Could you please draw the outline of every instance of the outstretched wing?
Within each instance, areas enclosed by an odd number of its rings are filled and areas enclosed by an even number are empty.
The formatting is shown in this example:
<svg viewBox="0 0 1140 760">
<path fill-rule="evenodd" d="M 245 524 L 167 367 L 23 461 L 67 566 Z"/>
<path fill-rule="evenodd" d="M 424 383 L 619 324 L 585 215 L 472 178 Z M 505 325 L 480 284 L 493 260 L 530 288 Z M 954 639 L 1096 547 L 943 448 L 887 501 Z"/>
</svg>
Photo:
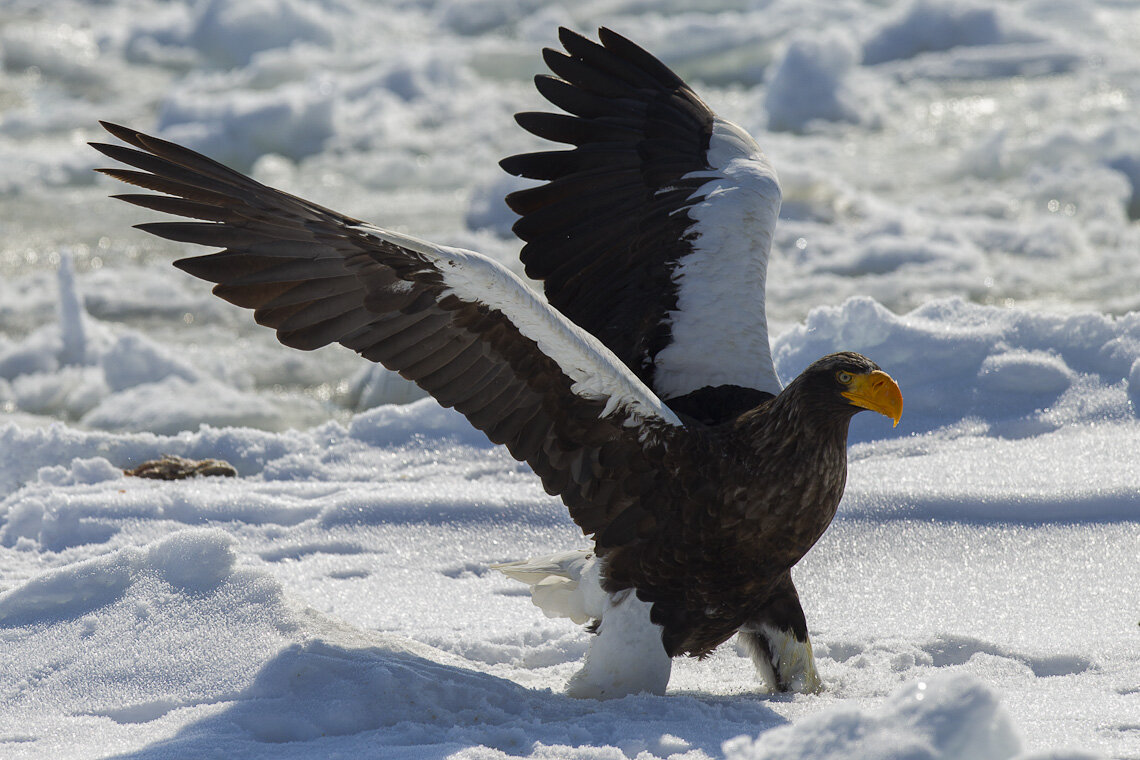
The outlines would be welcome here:
<svg viewBox="0 0 1140 760">
<path fill-rule="evenodd" d="M 689 399 L 704 407 L 719 399 L 731 417 L 781 389 L 770 352 L 765 313 L 765 285 L 768 257 L 781 195 L 775 171 L 755 141 L 741 128 L 717 117 L 677 75 L 639 46 L 603 27 L 599 44 L 564 28 L 559 35 L 566 52 L 545 49 L 544 60 L 557 77 L 541 75 L 534 80 L 541 94 L 567 114 L 519 113 L 516 121 L 533 134 L 574 148 L 512 156 L 500 162 L 506 172 L 547 182 L 509 195 L 506 202 L 521 216 L 513 230 L 526 243 L 521 255 L 529 276 L 543 281 L 549 302 L 603 342 L 659 396 L 678 409 L 687 405 L 679 398 L 705 387 L 727 386 L 713 399 Z M 734 393 L 744 401 L 743 409 L 734 410 Z"/>
<path fill-rule="evenodd" d="M 337 342 L 417 383 L 444 405 L 456 408 L 476 427 L 535 469 L 549 493 L 560 495 L 585 533 L 596 534 L 658 482 L 661 442 L 682 428 L 679 418 L 598 341 L 559 314 L 505 268 L 476 253 L 435 245 L 380 229 L 264 185 L 181 146 L 116 125 L 104 124 L 108 131 L 133 147 L 92 143 L 103 154 L 139 170 L 101 169 L 104 174 L 166 195 L 130 194 L 115 197 L 140 206 L 201 221 L 140 224 L 141 229 L 167 239 L 225 248 L 221 252 L 178 260 L 176 267 L 216 284 L 214 294 L 253 311 L 257 323 L 274 328 L 281 343 L 304 350 Z"/>
</svg>

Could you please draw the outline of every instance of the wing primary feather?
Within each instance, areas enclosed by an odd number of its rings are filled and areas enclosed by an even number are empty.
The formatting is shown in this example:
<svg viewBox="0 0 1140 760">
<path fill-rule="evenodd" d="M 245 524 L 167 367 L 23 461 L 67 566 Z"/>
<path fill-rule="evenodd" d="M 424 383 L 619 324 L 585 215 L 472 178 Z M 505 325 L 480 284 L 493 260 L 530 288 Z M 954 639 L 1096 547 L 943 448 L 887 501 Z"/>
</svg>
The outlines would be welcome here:
<svg viewBox="0 0 1140 760">
<path fill-rule="evenodd" d="M 229 183 L 220 181 L 212 177 L 204 175 L 155 155 L 145 152 L 121 146 L 99 143 L 90 143 L 90 145 L 110 158 L 138 169 L 158 175 L 179 183 L 186 184 L 224 194 L 233 187 Z"/>
<path fill-rule="evenodd" d="M 668 67 L 657 58 L 625 37 L 605 27 L 598 29 L 599 39 L 604 47 L 620 58 L 629 62 L 648 74 L 665 88 L 686 87 L 685 83 Z"/>
<path fill-rule="evenodd" d="M 152 210 L 184 217 L 216 222 L 233 220 L 235 213 L 221 206 L 176 198 L 144 194 L 118 194 L 110 197 L 138 206 Z"/>
<path fill-rule="evenodd" d="M 124 142 L 176 165 L 187 167 L 197 174 L 240 186 L 251 184 L 266 187 L 244 175 L 226 166 L 203 155 L 179 145 L 117 124 L 101 121 L 100 124 L 110 133 Z"/>
<path fill-rule="evenodd" d="M 565 81 L 594 95 L 609 98 L 624 98 L 632 96 L 634 88 L 622 79 L 614 77 L 610 72 L 601 71 L 560 51 L 547 48 L 543 50 L 543 59 L 552 72 Z"/>
<path fill-rule="evenodd" d="M 524 427 L 534 419 L 542 404 L 535 393 L 536 400 L 532 403 L 519 405 L 513 410 L 487 426 L 484 431 L 490 440 L 497 444 L 507 444 L 512 441 L 517 441 Z M 528 457 L 519 457 L 517 452 L 521 449 L 517 443 L 514 447 L 507 446 L 513 455 L 524 460 Z"/>
<path fill-rule="evenodd" d="M 283 240 L 311 241 L 311 237 L 302 229 L 285 226 L 276 227 L 273 235 L 252 228 L 218 224 L 214 222 L 152 222 L 133 225 L 138 229 L 163 238 L 177 242 L 192 243 L 221 248 L 238 249 L 261 243 L 277 244 Z"/>
<path fill-rule="evenodd" d="M 200 187 L 169 179 L 141 171 L 122 169 L 98 168 L 96 171 L 114 179 L 149 190 L 217 206 L 225 206 L 232 202 L 230 196 Z"/>
<path fill-rule="evenodd" d="M 666 81 L 653 73 L 658 67 L 649 70 L 619 56 L 612 50 L 589 39 L 583 35 L 562 27 L 559 31 L 559 40 L 570 55 L 587 62 L 593 67 L 638 88 L 647 88 L 675 86 L 680 80 L 674 76 L 676 82 Z"/>
<path fill-rule="evenodd" d="M 575 145 L 591 142 L 606 142 L 635 141 L 639 133 L 630 125 L 617 118 L 602 118 L 585 120 L 563 114 L 543 112 L 520 112 L 515 115 L 516 122 L 525 130 L 539 137 L 556 142 Z"/>
<path fill-rule="evenodd" d="M 448 384 L 468 371 L 473 364 L 483 359 L 485 347 L 471 335 L 472 340 L 447 364 L 432 371 L 421 375 L 415 380 L 423 382 L 425 388 L 430 390 Z"/>
<path fill-rule="evenodd" d="M 581 89 L 562 79 L 547 75 L 537 75 L 534 80 L 536 87 L 542 96 L 554 105 L 569 113 L 585 118 L 596 118 L 616 115 L 640 117 L 644 112 L 644 105 L 632 100 L 624 99 L 620 100 L 607 98 Z"/>
<path fill-rule="evenodd" d="M 464 373 L 449 383 L 437 387 L 433 394 L 442 405 L 457 408 L 466 415 L 468 408 L 478 408 L 470 405 L 472 399 L 477 398 L 493 385 L 493 393 L 500 392 L 507 377 L 503 367 L 495 364 L 484 355 Z"/>
<path fill-rule="evenodd" d="M 363 299 L 363 290 L 356 279 L 350 275 L 340 274 L 325 278 L 301 280 L 262 302 L 264 307 L 269 308 L 282 307 L 313 300 L 330 298 L 353 299 L 359 302 Z"/>
</svg>

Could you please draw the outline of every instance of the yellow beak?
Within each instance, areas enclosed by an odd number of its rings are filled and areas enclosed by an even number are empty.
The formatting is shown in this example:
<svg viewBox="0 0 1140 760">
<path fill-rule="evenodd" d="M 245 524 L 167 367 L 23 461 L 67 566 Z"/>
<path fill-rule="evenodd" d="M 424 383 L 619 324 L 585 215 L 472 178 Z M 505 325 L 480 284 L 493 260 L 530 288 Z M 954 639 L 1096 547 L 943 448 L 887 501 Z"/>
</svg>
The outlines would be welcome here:
<svg viewBox="0 0 1140 760">
<path fill-rule="evenodd" d="M 878 369 L 868 374 L 855 375 L 848 390 L 841 393 L 855 406 L 878 412 L 892 419 L 895 427 L 900 420 L 903 408 L 903 398 L 898 385 L 888 374 Z"/>
</svg>

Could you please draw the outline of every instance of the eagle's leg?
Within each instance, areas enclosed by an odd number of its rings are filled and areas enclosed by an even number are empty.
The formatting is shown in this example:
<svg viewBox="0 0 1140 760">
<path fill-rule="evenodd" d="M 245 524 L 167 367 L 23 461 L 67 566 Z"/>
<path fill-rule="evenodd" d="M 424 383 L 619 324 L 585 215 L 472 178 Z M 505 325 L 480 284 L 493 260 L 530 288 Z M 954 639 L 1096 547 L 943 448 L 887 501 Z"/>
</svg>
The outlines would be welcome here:
<svg viewBox="0 0 1140 760">
<path fill-rule="evenodd" d="M 595 635 L 590 642 L 583 666 L 567 683 L 567 694 L 580 698 L 611 699 L 638 693 L 665 694 L 671 671 L 671 660 L 662 643 L 662 627 L 650 621 L 651 604 L 639 600 L 631 588 L 608 596 L 603 614 L 595 623 Z"/>
<path fill-rule="evenodd" d="M 803 693 L 818 692 L 822 686 L 816 667 L 803 611 L 790 576 L 790 572 L 786 572 L 779 582 L 771 601 L 762 611 L 738 631 L 739 640 L 750 655 L 759 676 L 773 692 L 793 691 Z"/>
<path fill-rule="evenodd" d="M 501 572 L 530 586 L 533 601 L 549 617 L 567 617 L 581 624 L 593 618 L 595 635 L 591 638 L 583 666 L 569 681 L 567 691 L 571 697 L 609 699 L 644 692 L 664 694 L 670 675 L 671 661 L 662 642 L 662 627 L 650 622 L 651 605 L 639 600 L 631 589 L 610 594 L 601 587 L 601 564 L 591 551 L 573 551 L 494 566 Z"/>
</svg>

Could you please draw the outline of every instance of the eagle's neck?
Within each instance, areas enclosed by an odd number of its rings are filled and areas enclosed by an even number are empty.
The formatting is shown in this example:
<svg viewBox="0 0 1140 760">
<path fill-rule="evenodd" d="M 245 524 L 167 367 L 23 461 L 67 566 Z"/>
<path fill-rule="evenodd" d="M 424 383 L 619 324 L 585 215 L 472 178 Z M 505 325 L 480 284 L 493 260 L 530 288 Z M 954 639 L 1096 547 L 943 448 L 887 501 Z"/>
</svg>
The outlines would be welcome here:
<svg viewBox="0 0 1140 760">
<path fill-rule="evenodd" d="M 846 475 L 846 442 L 851 413 L 832 404 L 820 403 L 791 384 L 779 397 L 741 417 L 738 423 L 745 439 L 753 478 L 752 491 L 743 504 L 745 515 L 763 535 L 763 542 L 769 553 L 777 546 L 775 555 L 769 557 L 773 564 L 792 567 L 823 533 L 833 518 L 844 490 Z"/>
<path fill-rule="evenodd" d="M 837 406 L 828 399 L 823 398 L 801 383 L 802 378 L 798 378 L 769 403 L 756 409 L 753 415 L 746 414 L 742 418 L 755 430 L 760 429 L 771 430 L 782 441 L 805 453 L 810 449 L 824 450 L 837 448 L 844 453 L 850 420 L 858 410 L 848 405 Z"/>
</svg>

